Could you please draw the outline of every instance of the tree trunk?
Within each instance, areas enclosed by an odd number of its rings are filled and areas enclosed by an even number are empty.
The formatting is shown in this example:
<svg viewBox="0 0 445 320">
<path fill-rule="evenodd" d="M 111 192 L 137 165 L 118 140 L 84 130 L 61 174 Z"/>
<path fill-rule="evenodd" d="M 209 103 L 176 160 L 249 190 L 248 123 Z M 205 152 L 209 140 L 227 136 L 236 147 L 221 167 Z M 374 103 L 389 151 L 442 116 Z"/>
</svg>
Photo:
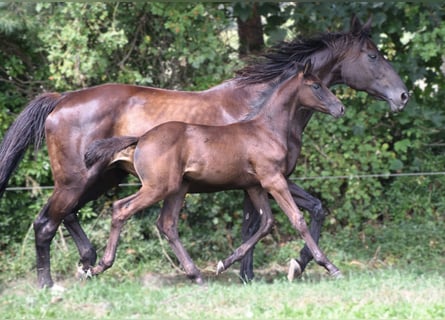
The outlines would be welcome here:
<svg viewBox="0 0 445 320">
<path fill-rule="evenodd" d="M 261 16 L 258 12 L 258 4 L 254 3 L 251 8 L 251 13 L 247 19 L 242 19 L 239 17 L 237 17 L 238 32 L 239 38 L 239 52 L 240 56 L 260 53 L 264 49 L 263 29 L 261 21 Z"/>
</svg>

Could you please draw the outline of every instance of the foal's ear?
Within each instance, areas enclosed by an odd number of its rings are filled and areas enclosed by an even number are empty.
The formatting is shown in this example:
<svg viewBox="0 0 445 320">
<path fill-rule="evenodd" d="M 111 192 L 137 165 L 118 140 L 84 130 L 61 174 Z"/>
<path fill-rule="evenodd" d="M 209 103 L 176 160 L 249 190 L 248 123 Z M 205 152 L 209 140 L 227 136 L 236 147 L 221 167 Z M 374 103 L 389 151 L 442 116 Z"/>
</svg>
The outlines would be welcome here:
<svg viewBox="0 0 445 320">
<path fill-rule="evenodd" d="M 363 26 L 362 24 L 357 16 L 354 14 L 351 19 L 350 32 L 354 35 L 360 35 L 361 33 L 370 34 L 372 21 L 372 16 L 368 19 L 366 23 Z"/>
<path fill-rule="evenodd" d="M 304 66 L 303 73 L 304 77 L 305 76 L 311 73 L 312 71 L 312 64 L 311 59 L 308 59 Z"/>
</svg>

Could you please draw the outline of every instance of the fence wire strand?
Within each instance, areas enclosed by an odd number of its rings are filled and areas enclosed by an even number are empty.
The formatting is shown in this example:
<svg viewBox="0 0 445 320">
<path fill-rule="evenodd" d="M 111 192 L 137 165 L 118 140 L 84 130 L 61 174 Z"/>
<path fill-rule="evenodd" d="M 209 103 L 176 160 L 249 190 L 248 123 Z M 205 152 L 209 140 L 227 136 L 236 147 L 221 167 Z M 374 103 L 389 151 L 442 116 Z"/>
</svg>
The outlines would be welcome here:
<svg viewBox="0 0 445 320">
<path fill-rule="evenodd" d="M 445 172 L 438 171 L 440 172 L 423 172 L 401 173 L 389 173 L 367 174 L 354 174 L 348 175 L 326 176 L 315 176 L 297 177 L 293 177 L 288 180 L 294 181 L 317 180 L 347 179 L 351 180 L 356 179 L 384 178 L 388 178 L 426 176 L 436 176 L 445 175 Z M 4 191 L 30 191 L 38 189 L 39 190 L 51 190 L 55 188 L 52 186 L 35 186 L 33 187 L 7 187 Z M 123 183 L 118 185 L 120 187 L 127 187 L 140 186 L 140 183 Z"/>
</svg>

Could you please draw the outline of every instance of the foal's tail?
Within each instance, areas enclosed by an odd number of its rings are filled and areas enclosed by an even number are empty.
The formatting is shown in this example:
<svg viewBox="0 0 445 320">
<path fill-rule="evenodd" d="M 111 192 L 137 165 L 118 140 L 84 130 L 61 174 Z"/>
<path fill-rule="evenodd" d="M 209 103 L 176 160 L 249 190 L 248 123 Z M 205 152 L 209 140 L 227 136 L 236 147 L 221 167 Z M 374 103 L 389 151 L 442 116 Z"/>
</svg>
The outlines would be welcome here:
<svg viewBox="0 0 445 320">
<path fill-rule="evenodd" d="M 0 198 L 4 192 L 9 179 L 12 173 L 16 168 L 23 157 L 29 145 L 34 144 L 36 150 L 38 150 L 44 137 L 45 120 L 54 109 L 63 97 L 63 95 L 56 93 L 44 93 L 32 100 L 19 115 L 7 131 L 0 146 Z"/>
<path fill-rule="evenodd" d="M 104 139 L 96 140 L 88 147 L 86 152 L 84 156 L 84 160 L 85 164 L 88 169 L 95 165 L 103 167 L 107 166 L 111 161 L 115 154 L 137 143 L 139 139 L 138 137 L 133 137 L 123 136 L 121 137 L 115 137 Z"/>
</svg>

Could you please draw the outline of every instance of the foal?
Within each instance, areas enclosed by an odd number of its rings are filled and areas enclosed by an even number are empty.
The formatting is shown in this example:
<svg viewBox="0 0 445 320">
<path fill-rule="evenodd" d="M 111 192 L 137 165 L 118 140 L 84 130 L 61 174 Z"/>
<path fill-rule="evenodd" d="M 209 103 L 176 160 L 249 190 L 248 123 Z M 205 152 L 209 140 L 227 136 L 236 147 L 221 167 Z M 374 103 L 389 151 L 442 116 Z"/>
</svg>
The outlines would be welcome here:
<svg viewBox="0 0 445 320">
<path fill-rule="evenodd" d="M 268 192 L 275 199 L 307 244 L 316 262 L 325 268 L 332 275 L 338 274 L 339 270 L 327 258 L 310 235 L 303 217 L 291 196 L 286 180 L 287 168 L 288 141 L 297 109 L 306 107 L 338 117 L 344 113 L 344 107 L 341 103 L 318 78 L 310 74 L 311 63 L 307 62 L 304 66 L 298 64 L 283 76 L 264 94 L 251 113 L 241 122 L 223 126 L 192 125 L 181 122 L 170 122 L 162 124 L 149 131 L 140 137 L 122 137 L 99 140 L 89 147 L 84 159 L 88 167 L 99 170 L 122 161 L 128 161 L 124 167 L 138 176 L 142 184 L 138 192 L 114 203 L 110 235 L 103 258 L 91 271 L 93 275 L 98 274 L 111 267 L 114 261 L 120 232 L 126 220 L 139 211 L 163 199 L 164 204 L 157 223 L 158 228 L 165 235 L 182 265 L 188 277 L 202 283 L 201 274 L 178 238 L 177 223 L 180 209 L 187 192 L 209 192 L 232 189 L 244 189 L 252 200 L 256 209 L 261 213 L 261 224 L 259 229 L 248 241 L 244 243 L 228 258 L 218 263 L 217 273 L 223 271 L 238 260 L 264 236 L 271 230 L 273 218 L 268 199 Z"/>
</svg>

